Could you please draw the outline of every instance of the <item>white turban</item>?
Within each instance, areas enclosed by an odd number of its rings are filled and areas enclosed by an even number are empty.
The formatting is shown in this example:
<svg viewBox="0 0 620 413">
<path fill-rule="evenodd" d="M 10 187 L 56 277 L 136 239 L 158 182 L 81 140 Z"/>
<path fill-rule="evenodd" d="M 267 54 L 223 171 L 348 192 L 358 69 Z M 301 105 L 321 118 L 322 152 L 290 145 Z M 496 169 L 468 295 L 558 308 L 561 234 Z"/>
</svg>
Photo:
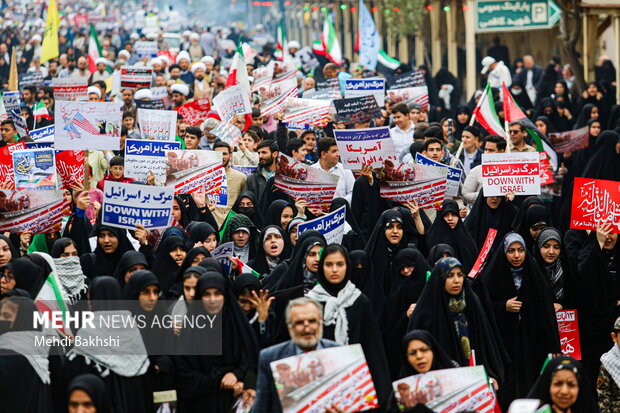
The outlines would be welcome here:
<svg viewBox="0 0 620 413">
<path fill-rule="evenodd" d="M 200 39 L 200 35 L 199 34 L 194 32 L 194 33 L 191 34 L 190 37 L 191 40 L 198 40 Z"/>
<path fill-rule="evenodd" d="M 186 51 L 180 51 L 176 58 L 176 64 L 179 64 L 181 60 L 185 59 L 189 62 L 191 62 L 191 59 L 189 53 Z"/>
<path fill-rule="evenodd" d="M 206 66 L 204 63 L 200 62 L 193 64 L 193 66 L 191 68 L 192 73 L 196 73 L 194 72 L 198 69 L 202 69 L 204 71 L 206 71 Z"/>
<path fill-rule="evenodd" d="M 101 98 L 101 89 L 99 89 L 99 87 L 94 86 L 90 86 L 89 88 L 88 86 L 87 92 L 89 95 L 91 94 L 95 94 L 99 97 L 97 98 Z"/>
<path fill-rule="evenodd" d="M 146 34 L 146 38 L 149 40 L 155 40 L 157 36 L 156 33 L 152 32 L 150 32 Z"/>
<path fill-rule="evenodd" d="M 201 60 L 201 62 L 205 64 L 209 63 L 213 65 L 215 64 L 215 59 L 213 57 L 209 56 L 204 56 Z"/>
<path fill-rule="evenodd" d="M 119 52 L 119 57 L 122 56 L 124 56 L 126 59 L 127 60 L 131 57 L 131 53 L 127 50 L 124 49 Z"/>
<path fill-rule="evenodd" d="M 136 32 L 132 33 L 131 32 L 130 39 L 135 40 L 139 39 L 139 37 L 138 33 L 134 33 Z"/>
<path fill-rule="evenodd" d="M 134 97 L 136 100 L 147 99 L 152 99 L 152 94 L 151 90 L 146 88 L 143 88 L 136 91 Z"/>
<path fill-rule="evenodd" d="M 31 40 L 38 40 L 40 43 L 41 41 L 42 40 L 40 35 L 36 34 L 32 36 Z"/>
<path fill-rule="evenodd" d="M 300 49 L 300 43 L 297 41 L 293 40 L 288 42 L 287 47 L 289 49 L 293 48 Z"/>
<path fill-rule="evenodd" d="M 103 64 L 107 65 L 108 62 L 106 58 L 100 57 L 95 60 L 95 63 L 96 65 Z"/>
<path fill-rule="evenodd" d="M 189 94 L 189 89 L 188 85 L 181 83 L 176 83 L 171 86 L 171 92 L 175 92 L 185 95 L 183 96 L 188 96 Z"/>
<path fill-rule="evenodd" d="M 149 66 L 160 65 L 163 63 L 161 58 L 157 57 L 150 60 L 152 61 L 149 62 Z"/>
</svg>

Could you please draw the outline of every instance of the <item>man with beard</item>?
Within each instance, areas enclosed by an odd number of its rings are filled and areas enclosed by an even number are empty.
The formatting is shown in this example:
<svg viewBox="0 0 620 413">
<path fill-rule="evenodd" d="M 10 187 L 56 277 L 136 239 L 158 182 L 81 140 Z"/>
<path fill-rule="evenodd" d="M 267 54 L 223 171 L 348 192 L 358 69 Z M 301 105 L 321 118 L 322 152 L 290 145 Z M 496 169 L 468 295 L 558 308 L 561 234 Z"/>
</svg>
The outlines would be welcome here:
<svg viewBox="0 0 620 413">
<path fill-rule="evenodd" d="M 247 178 L 246 188 L 254 193 L 259 198 L 260 198 L 264 190 L 267 180 L 275 175 L 276 169 L 276 163 L 279 153 L 278 145 L 272 140 L 267 140 L 262 142 L 257 146 L 257 150 L 259 159 L 259 165 Z"/>
<path fill-rule="evenodd" d="M 122 91 L 122 97 L 123 105 L 121 108 L 122 112 L 128 111 L 133 113 L 135 120 L 137 109 L 134 103 L 134 90 L 130 88 L 123 88 Z"/>
<path fill-rule="evenodd" d="M 214 144 L 214 150 L 222 153 L 222 164 L 224 168 L 228 187 L 227 198 L 227 205 L 224 207 L 216 207 L 212 213 L 219 226 L 221 226 L 225 220 L 229 212 L 235 203 L 239 195 L 245 190 L 246 182 L 247 177 L 243 173 L 233 169 L 232 170 L 230 162 L 232 155 L 232 150 L 229 144 L 225 142 L 218 142 Z"/>
<path fill-rule="evenodd" d="M 270 366 L 270 362 L 316 350 L 339 346 L 336 342 L 322 338 L 323 330 L 323 321 L 321 304 L 311 299 L 302 297 L 290 301 L 286 309 L 286 322 L 291 340 L 265 349 L 260 352 L 257 385 L 257 393 L 252 412 L 257 413 L 272 413 L 283 412 L 278 396 L 273 375 Z"/>
<path fill-rule="evenodd" d="M 206 69 L 206 64 L 199 62 L 193 65 L 191 70 L 194 75 L 195 79 L 192 85 L 193 94 L 195 99 L 211 98 L 212 94 L 212 89 L 210 86 L 210 84 L 205 75 Z"/>
<path fill-rule="evenodd" d="M 185 84 L 179 83 L 175 83 L 170 88 L 172 95 L 172 100 L 173 102 L 172 109 L 175 109 L 187 103 L 187 99 L 189 94 L 189 87 Z"/>
</svg>

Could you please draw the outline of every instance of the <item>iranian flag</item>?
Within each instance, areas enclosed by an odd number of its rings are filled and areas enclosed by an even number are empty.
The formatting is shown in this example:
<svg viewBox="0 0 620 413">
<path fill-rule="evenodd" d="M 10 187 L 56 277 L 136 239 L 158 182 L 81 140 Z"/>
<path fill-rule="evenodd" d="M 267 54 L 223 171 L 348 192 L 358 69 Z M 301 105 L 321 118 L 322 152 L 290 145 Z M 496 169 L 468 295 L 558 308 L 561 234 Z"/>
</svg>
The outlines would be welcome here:
<svg viewBox="0 0 620 413">
<path fill-rule="evenodd" d="M 261 274 L 260 274 L 248 265 L 242 262 L 239 258 L 235 257 L 230 257 L 231 261 L 233 261 L 236 265 L 236 271 L 239 275 L 241 274 L 248 273 L 260 278 Z"/>
<path fill-rule="evenodd" d="M 33 114 L 35 121 L 35 122 L 39 120 L 44 119 L 51 120 L 52 118 L 49 114 L 43 102 L 39 101 L 34 105 L 33 110 Z"/>
<path fill-rule="evenodd" d="M 343 63 L 342 53 L 335 29 L 329 17 L 329 14 L 326 13 L 323 28 L 322 39 L 321 39 L 324 52 L 327 58 L 332 62 L 336 64 L 340 64 Z"/>
<path fill-rule="evenodd" d="M 505 84 L 502 84 L 503 104 L 504 115 L 506 123 L 511 123 L 517 121 L 521 122 L 526 128 L 537 148 L 538 152 L 545 152 L 547 155 L 547 159 L 555 171 L 558 166 L 558 162 L 557 155 L 550 142 L 548 142 L 546 138 L 523 112 L 517 104 Z"/>
<path fill-rule="evenodd" d="M 491 89 L 488 83 L 473 113 L 475 120 L 479 122 L 481 126 L 491 134 L 493 134 L 506 137 L 506 134 L 501 124 L 497 115 Z"/>
<path fill-rule="evenodd" d="M 88 50 L 88 68 L 91 73 L 93 73 L 97 70 L 95 62 L 98 58 L 102 57 L 102 51 L 97 36 L 94 26 L 91 23 L 90 28 L 90 32 Z"/>
<path fill-rule="evenodd" d="M 287 42 L 287 36 L 286 29 L 284 23 L 284 19 L 281 19 L 277 28 L 277 48 L 279 52 L 278 60 L 284 60 L 288 53 Z"/>
</svg>

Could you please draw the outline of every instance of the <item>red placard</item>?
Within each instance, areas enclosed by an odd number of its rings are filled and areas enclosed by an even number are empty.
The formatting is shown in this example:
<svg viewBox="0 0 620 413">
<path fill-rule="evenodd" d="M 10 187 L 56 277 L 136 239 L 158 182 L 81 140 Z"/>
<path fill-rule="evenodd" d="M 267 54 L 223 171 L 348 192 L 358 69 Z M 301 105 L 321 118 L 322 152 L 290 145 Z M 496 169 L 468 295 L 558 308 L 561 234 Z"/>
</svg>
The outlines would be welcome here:
<svg viewBox="0 0 620 413">
<path fill-rule="evenodd" d="M 199 126 L 206 118 L 211 109 L 211 104 L 209 99 L 201 99 L 183 105 L 175 109 L 176 111 L 180 113 L 183 117 L 184 122 L 187 122 L 194 126 Z"/>
<path fill-rule="evenodd" d="M 540 170 L 539 168 L 540 173 L 541 185 L 550 185 L 555 182 L 553 174 L 553 170 L 549 169 L 550 163 L 546 152 L 540 152 Z"/>
<path fill-rule="evenodd" d="M 486 261 L 488 255 L 492 247 L 495 240 L 497 234 L 497 230 L 489 227 L 485 241 L 477 259 L 469 273 L 468 277 L 472 278 L 476 278 L 481 272 Z"/>
<path fill-rule="evenodd" d="M 581 353 L 578 320 L 577 310 L 561 310 L 556 312 L 556 316 L 558 324 L 558 328 L 560 337 L 561 349 L 563 355 L 570 356 L 578 360 L 581 360 Z"/>
<path fill-rule="evenodd" d="M 77 185 L 78 186 L 84 182 L 84 151 L 78 151 L 67 150 L 63 151 L 58 151 L 55 156 L 56 158 L 56 167 L 58 176 L 61 184 L 60 189 L 67 189 Z"/>
<path fill-rule="evenodd" d="M 571 210 L 571 218 L 570 227 L 577 229 L 596 230 L 597 224 L 607 222 L 612 223 L 612 232 L 620 234 L 620 182 L 605 180 L 585 178 L 575 178 Z"/>
</svg>

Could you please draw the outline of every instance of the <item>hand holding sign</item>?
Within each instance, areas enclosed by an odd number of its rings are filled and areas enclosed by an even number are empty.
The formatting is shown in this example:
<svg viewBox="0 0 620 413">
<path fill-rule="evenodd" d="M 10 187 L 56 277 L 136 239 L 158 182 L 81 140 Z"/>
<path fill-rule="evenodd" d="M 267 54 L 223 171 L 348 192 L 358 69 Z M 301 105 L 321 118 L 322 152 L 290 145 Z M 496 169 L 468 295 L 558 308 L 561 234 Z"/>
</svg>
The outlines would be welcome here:
<svg viewBox="0 0 620 413">
<path fill-rule="evenodd" d="M 601 249 L 602 250 L 612 231 L 612 224 L 610 220 L 608 220 L 601 223 L 597 223 L 596 231 L 596 235 L 598 243 Z"/>
</svg>

